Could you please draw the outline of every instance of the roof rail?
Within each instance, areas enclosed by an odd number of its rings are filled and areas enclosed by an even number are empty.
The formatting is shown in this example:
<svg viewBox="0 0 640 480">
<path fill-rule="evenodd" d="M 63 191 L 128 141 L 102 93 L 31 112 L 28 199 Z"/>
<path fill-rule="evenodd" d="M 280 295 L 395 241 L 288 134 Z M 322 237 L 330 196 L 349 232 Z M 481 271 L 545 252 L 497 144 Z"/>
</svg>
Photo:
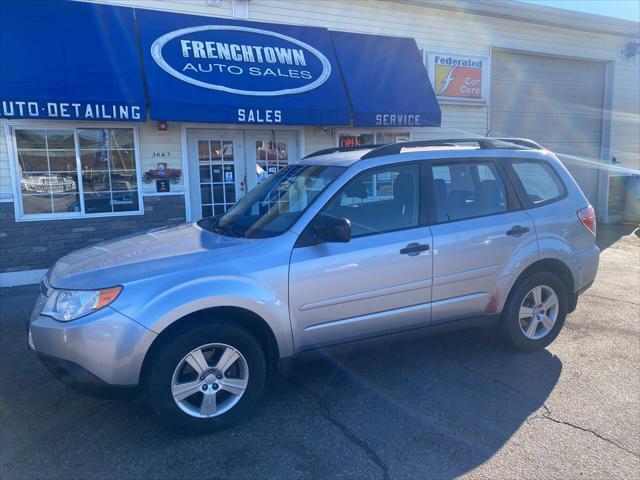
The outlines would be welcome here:
<svg viewBox="0 0 640 480">
<path fill-rule="evenodd" d="M 495 140 L 502 142 L 515 144 L 516 145 L 530 148 L 538 150 L 544 150 L 544 148 L 539 144 L 531 139 L 514 137 L 513 138 L 509 137 L 503 137 L 501 138 L 495 138 Z"/>
<path fill-rule="evenodd" d="M 482 149 L 493 149 L 500 148 L 495 144 L 494 139 L 483 137 L 478 137 L 474 138 L 456 138 L 433 140 L 424 140 L 394 143 L 385 145 L 370 151 L 360 158 L 365 159 L 401 153 L 402 149 L 407 148 L 415 148 L 439 146 L 445 146 L 452 147 L 462 143 L 475 143 Z"/>
<path fill-rule="evenodd" d="M 530 149 L 543 150 L 544 148 L 534 141 L 526 138 L 505 138 L 472 137 L 470 138 L 456 138 L 433 140 L 427 140 L 404 142 L 389 144 L 380 147 L 370 151 L 363 155 L 360 159 L 365 159 L 401 153 L 404 148 L 415 148 L 439 146 L 454 147 L 460 144 L 471 143 L 477 144 L 480 149 L 512 149 L 516 150 L 523 149 Z"/>
<path fill-rule="evenodd" d="M 360 150 L 367 149 L 376 149 L 384 146 L 388 144 L 367 144 L 363 145 L 344 147 L 335 147 L 323 149 L 313 152 L 309 154 L 302 158 L 303 159 L 339 152 L 344 152 Z"/>
</svg>

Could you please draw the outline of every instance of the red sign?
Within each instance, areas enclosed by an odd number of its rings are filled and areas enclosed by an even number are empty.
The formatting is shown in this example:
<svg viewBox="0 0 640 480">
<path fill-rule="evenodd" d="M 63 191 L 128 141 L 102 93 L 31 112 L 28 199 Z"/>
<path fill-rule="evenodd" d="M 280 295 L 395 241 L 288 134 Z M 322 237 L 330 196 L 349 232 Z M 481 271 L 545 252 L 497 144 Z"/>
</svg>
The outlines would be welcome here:
<svg viewBox="0 0 640 480">
<path fill-rule="evenodd" d="M 340 148 L 356 147 L 362 145 L 359 138 L 355 136 L 341 136 L 340 139 Z"/>
</svg>

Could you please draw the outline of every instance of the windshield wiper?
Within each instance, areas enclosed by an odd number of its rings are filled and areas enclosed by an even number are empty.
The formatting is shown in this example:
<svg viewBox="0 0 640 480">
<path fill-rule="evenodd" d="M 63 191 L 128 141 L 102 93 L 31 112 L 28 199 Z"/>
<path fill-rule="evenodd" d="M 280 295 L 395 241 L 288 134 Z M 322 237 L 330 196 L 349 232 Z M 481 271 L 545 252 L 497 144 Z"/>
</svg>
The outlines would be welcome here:
<svg viewBox="0 0 640 480">
<path fill-rule="evenodd" d="M 229 224 L 222 225 L 221 226 L 219 222 L 214 225 L 212 230 L 213 232 L 233 237 L 240 237 L 245 236 L 236 230 Z"/>
<path fill-rule="evenodd" d="M 198 226 L 199 226 L 205 230 L 210 231 L 212 231 L 214 226 L 216 225 L 218 220 L 213 217 L 207 217 L 197 221 Z"/>
</svg>

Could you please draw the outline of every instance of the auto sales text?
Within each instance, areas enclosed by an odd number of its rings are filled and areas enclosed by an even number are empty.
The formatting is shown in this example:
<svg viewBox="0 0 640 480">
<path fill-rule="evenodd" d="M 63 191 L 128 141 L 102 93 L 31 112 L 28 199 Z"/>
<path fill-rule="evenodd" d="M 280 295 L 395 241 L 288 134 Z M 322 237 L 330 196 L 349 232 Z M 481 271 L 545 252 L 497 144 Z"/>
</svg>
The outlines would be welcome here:
<svg viewBox="0 0 640 480">
<path fill-rule="evenodd" d="M 304 51 L 299 49 L 276 47 L 266 47 L 251 45 L 242 45 L 208 41 L 180 40 L 181 49 L 183 58 L 221 60 L 232 61 L 238 63 L 265 64 L 276 64 L 305 67 L 307 63 Z M 202 62 L 187 62 L 182 69 L 182 72 L 217 73 L 226 73 L 234 75 L 241 75 L 245 73 L 245 69 L 236 64 L 228 65 L 224 63 Z M 309 70 L 293 68 L 262 68 L 254 65 L 247 69 L 250 76 L 266 76 L 311 79 L 312 75 Z"/>
</svg>

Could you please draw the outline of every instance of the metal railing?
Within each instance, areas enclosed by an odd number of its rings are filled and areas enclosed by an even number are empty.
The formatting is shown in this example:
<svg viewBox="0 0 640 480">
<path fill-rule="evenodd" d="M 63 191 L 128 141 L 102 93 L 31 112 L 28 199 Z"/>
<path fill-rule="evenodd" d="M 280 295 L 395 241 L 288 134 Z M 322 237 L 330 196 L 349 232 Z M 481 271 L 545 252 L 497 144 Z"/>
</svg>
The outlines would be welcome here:
<svg viewBox="0 0 640 480">
<path fill-rule="evenodd" d="M 469 137 L 467 138 L 454 138 L 431 140 L 424 140 L 401 142 L 386 144 L 374 144 L 345 147 L 337 147 L 322 149 L 307 155 L 303 159 L 339 152 L 344 152 L 360 150 L 369 150 L 360 159 L 365 159 L 397 154 L 402 153 L 403 149 L 435 147 L 452 147 L 462 146 L 466 144 L 475 144 L 481 149 L 486 149 L 543 150 L 544 148 L 536 142 L 532 140 L 524 138 L 511 138 L 503 137 L 499 138 L 481 137 Z"/>
<path fill-rule="evenodd" d="M 470 138 L 455 138 L 432 140 L 424 140 L 405 142 L 401 142 L 390 144 L 371 150 L 363 155 L 360 159 L 365 159 L 397 154 L 402 153 L 403 149 L 434 147 L 451 147 L 462 146 L 465 144 L 477 144 L 480 149 L 502 149 L 525 150 L 535 149 L 540 150 L 544 148 L 532 140 L 521 138 L 500 138 L 478 137 Z"/>
</svg>

